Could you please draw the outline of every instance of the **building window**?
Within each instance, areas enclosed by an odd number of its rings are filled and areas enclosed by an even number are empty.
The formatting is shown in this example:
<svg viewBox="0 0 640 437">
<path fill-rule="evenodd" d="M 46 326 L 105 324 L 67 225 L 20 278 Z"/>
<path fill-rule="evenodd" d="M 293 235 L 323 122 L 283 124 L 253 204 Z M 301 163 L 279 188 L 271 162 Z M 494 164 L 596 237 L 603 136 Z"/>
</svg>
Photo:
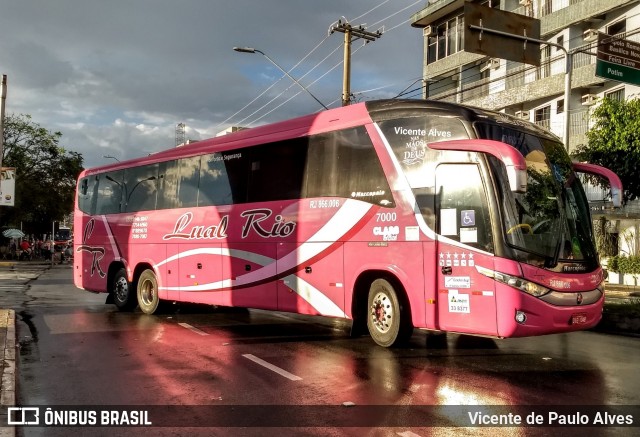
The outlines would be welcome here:
<svg viewBox="0 0 640 437">
<path fill-rule="evenodd" d="M 427 40 L 427 63 L 431 63 L 442 59 L 453 54 L 463 50 L 463 38 L 464 34 L 463 15 L 459 16 L 439 24 L 434 24 L 435 31 Z"/>
<path fill-rule="evenodd" d="M 546 106 L 535 110 L 534 114 L 535 118 L 534 120 L 536 124 L 546 129 L 550 129 L 550 106 Z"/>
<path fill-rule="evenodd" d="M 626 20 L 622 20 L 620 21 L 615 23 L 608 26 L 607 29 L 607 34 L 610 35 L 615 35 L 622 34 L 626 32 Z"/>
<path fill-rule="evenodd" d="M 547 45 L 541 49 L 541 65 L 539 68 L 539 78 L 545 78 L 551 76 L 551 46 Z"/>
<path fill-rule="evenodd" d="M 564 42 L 564 37 L 565 36 L 561 35 L 557 38 L 556 42 L 559 46 L 563 46 Z M 556 52 L 560 52 L 563 50 L 559 47 L 556 47 Z"/>
<path fill-rule="evenodd" d="M 556 104 L 556 113 L 559 114 L 563 113 L 564 111 L 564 99 L 560 99 L 562 100 L 558 100 Z"/>
<path fill-rule="evenodd" d="M 620 88 L 616 90 L 606 93 L 605 94 L 605 98 L 622 102 L 625 99 L 624 88 Z"/>
</svg>

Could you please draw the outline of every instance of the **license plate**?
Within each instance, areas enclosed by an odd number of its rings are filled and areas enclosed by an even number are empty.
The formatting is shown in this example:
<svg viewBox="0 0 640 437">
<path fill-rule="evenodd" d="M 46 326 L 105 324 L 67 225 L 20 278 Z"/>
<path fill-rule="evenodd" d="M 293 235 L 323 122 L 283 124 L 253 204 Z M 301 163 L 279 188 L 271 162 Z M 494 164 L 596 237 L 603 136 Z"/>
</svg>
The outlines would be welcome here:
<svg viewBox="0 0 640 437">
<path fill-rule="evenodd" d="M 572 315 L 571 320 L 571 325 L 576 325 L 585 324 L 587 321 L 587 314 L 585 313 L 577 313 Z"/>
</svg>

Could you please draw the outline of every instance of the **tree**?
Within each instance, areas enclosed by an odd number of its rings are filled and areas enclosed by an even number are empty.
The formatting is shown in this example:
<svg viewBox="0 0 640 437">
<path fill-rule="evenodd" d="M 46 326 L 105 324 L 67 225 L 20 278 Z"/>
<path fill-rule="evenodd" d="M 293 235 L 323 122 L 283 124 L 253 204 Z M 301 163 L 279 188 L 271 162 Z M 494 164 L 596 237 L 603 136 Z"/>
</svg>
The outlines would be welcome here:
<svg viewBox="0 0 640 437">
<path fill-rule="evenodd" d="M 0 211 L 0 224 L 4 226 L 18 227 L 22 224 L 25 233 L 49 233 L 53 221 L 60 221 L 73 210 L 76 179 L 82 169 L 83 158 L 80 153 L 68 151 L 59 146 L 61 132 L 51 132 L 32 121 L 31 116 L 22 114 L 5 116 L 3 167 L 16 167 L 15 207 L 3 207 Z"/>
<path fill-rule="evenodd" d="M 625 201 L 632 200 L 640 197 L 640 179 L 637 175 L 640 158 L 640 100 L 634 99 L 623 101 L 605 98 L 595 109 L 592 116 L 595 121 L 594 126 L 587 132 L 588 144 L 580 147 L 574 155 L 577 159 L 606 167 L 618 174 L 623 184 Z"/>
</svg>

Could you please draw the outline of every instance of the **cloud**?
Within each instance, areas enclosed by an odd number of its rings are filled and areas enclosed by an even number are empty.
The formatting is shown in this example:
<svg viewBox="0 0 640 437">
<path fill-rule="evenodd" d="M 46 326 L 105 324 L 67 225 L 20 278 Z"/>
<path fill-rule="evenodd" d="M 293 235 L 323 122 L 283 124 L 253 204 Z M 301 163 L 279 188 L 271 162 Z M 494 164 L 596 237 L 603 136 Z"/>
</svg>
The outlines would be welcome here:
<svg viewBox="0 0 640 437">
<path fill-rule="evenodd" d="M 294 0 L 265 1 L 161 0 L 83 0 L 58 0 L 51 2 L 21 0 L 3 5 L 0 27 L 9 38 L 0 38 L 0 72 L 9 76 L 7 112 L 31 114 L 35 122 L 50 130 L 63 132 L 61 143 L 65 148 L 82 153 L 86 167 L 107 163 L 103 155 L 113 155 L 122 160 L 155 152 L 174 145 L 176 123 L 187 124 L 187 136 L 192 139 L 206 138 L 231 125 L 255 125 L 315 112 L 319 109 L 317 102 L 288 79 L 270 62 L 259 54 L 243 54 L 232 51 L 233 46 L 251 46 L 259 48 L 285 69 L 289 69 L 316 47 L 315 51 L 291 73 L 324 103 L 338 106 L 342 89 L 342 34 L 328 35 L 329 26 L 343 16 L 352 19 L 382 5 L 352 24 L 376 23 L 374 30 L 383 25 L 396 28 L 376 41 L 360 48 L 362 42 L 355 42 L 352 69 L 352 91 L 379 89 L 356 95 L 360 99 L 391 97 L 422 75 L 422 35 L 408 23 L 409 16 L 424 6 L 424 1 L 391 18 L 385 18 L 415 2 L 409 0 L 384 2 L 328 0 L 317 2 Z"/>
</svg>

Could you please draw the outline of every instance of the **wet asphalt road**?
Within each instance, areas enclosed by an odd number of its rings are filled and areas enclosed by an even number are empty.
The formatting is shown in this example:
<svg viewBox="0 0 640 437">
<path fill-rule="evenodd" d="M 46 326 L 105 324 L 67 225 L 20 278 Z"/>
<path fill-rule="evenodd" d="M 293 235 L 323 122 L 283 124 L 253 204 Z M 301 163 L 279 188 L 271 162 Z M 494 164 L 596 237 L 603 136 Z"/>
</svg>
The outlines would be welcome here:
<svg viewBox="0 0 640 437">
<path fill-rule="evenodd" d="M 406 437 L 436 435 L 555 435 L 560 429 L 515 426 L 507 428 L 470 428 L 468 412 L 476 405 L 506 405 L 496 412 L 526 414 L 539 407 L 544 415 L 565 405 L 573 414 L 592 406 L 640 405 L 640 379 L 638 373 L 640 339 L 587 332 L 522 339 L 496 340 L 455 335 L 433 336 L 416 330 L 407 348 L 383 350 L 366 337 L 350 339 L 348 321 L 253 310 L 219 309 L 197 306 L 172 306 L 165 314 L 148 316 L 138 312 L 122 313 L 104 302 L 104 296 L 77 290 L 72 286 L 70 266 L 57 266 L 50 270 L 30 272 L 39 278 L 20 281 L 20 272 L 9 278 L 6 270 L 0 270 L 0 306 L 16 309 L 19 348 L 18 367 L 18 400 L 20 405 L 105 407 L 137 406 L 149 410 L 154 428 L 18 427 L 18 436 L 83 435 L 215 435 L 395 435 Z M 601 427 L 593 430 L 562 428 L 562 434 L 631 435 L 639 428 Z M 640 421 L 637 407 L 631 410 L 636 427 Z M 439 411 L 432 406 L 455 405 Z"/>
</svg>

